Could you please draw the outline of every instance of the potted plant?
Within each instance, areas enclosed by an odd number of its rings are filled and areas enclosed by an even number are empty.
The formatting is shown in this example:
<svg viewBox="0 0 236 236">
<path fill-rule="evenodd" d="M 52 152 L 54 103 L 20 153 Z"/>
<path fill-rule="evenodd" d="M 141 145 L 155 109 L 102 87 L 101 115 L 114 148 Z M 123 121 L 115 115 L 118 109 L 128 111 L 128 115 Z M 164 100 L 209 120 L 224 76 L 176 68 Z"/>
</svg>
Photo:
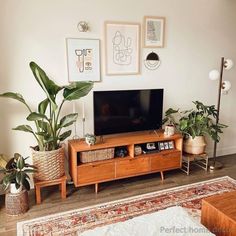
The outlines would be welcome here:
<svg viewBox="0 0 236 236">
<path fill-rule="evenodd" d="M 193 109 L 179 112 L 180 118 L 178 122 L 175 122 L 175 126 L 184 136 L 184 144 L 183 148 L 185 152 L 192 154 L 200 154 L 204 152 L 206 146 L 205 135 L 208 135 L 213 141 L 220 142 L 220 134 L 223 133 L 222 129 L 228 126 L 220 123 L 216 124 L 217 111 L 214 105 L 209 106 L 205 105 L 201 102 L 197 101 L 194 101 L 195 108 Z M 172 115 L 177 112 L 172 111 Z"/>
<path fill-rule="evenodd" d="M 22 157 L 19 153 L 15 153 L 13 158 L 10 159 L 7 163 L 5 167 L 5 168 L 0 167 L 0 173 L 3 173 L 4 175 L 0 182 L 3 186 L 3 190 L 5 191 L 9 188 L 10 193 L 20 193 L 24 188 L 28 191 L 30 190 L 30 186 L 29 182 L 30 178 L 28 174 L 29 173 L 35 173 L 38 169 L 33 165 L 28 164 L 24 161 L 29 157 L 26 158 Z"/>
<path fill-rule="evenodd" d="M 76 100 L 87 95 L 93 86 L 93 82 L 74 82 L 68 85 L 64 86 L 57 85 L 56 83 L 49 79 L 45 72 L 34 62 L 30 62 L 30 67 L 33 73 L 34 77 L 45 94 L 45 99 L 40 102 L 37 107 L 36 112 L 30 107 L 21 94 L 10 92 L 0 94 L 0 97 L 12 98 L 20 102 L 28 109 L 29 113 L 26 119 L 35 123 L 35 130 L 27 124 L 23 125 L 20 125 L 13 129 L 31 133 L 34 137 L 38 145 L 32 148 L 32 156 L 34 165 L 38 167 L 38 171 L 35 175 L 36 180 L 50 180 L 58 178 L 64 175 L 65 171 L 64 166 L 64 149 L 62 146 L 62 142 L 71 135 L 71 130 L 62 131 L 74 123 L 78 117 L 78 113 L 72 113 L 61 117 L 61 112 L 64 104 L 69 101 Z M 58 97 L 60 91 L 63 95 Z"/>
<path fill-rule="evenodd" d="M 176 121 L 175 114 L 179 112 L 179 108 L 178 110 L 175 110 L 171 108 L 170 108 L 165 112 L 165 116 L 163 120 L 162 121 L 162 125 L 166 124 L 165 125 L 164 131 L 164 135 L 169 136 L 173 135 L 175 133 L 175 129 L 177 125 Z"/>
<path fill-rule="evenodd" d="M 4 168 L 0 167 L 0 173 L 3 173 L 4 177 L 0 180 L 4 190 L 5 191 L 9 189 L 9 192 L 6 193 L 5 197 L 6 213 L 10 215 L 18 215 L 26 212 L 29 208 L 28 191 L 30 190 L 30 186 L 29 182 L 30 178 L 28 174 L 33 173 L 37 171 L 35 166 L 28 164 L 25 162 L 27 158 L 22 157 L 19 153 L 15 153 L 13 158 L 9 160 Z"/>
</svg>

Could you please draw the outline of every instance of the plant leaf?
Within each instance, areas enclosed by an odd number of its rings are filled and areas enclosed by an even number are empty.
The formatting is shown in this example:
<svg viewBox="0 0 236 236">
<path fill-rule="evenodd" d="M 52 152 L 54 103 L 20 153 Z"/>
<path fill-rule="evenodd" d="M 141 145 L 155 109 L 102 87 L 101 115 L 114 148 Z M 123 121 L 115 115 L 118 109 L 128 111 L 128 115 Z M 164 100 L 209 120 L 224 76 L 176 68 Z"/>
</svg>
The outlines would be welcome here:
<svg viewBox="0 0 236 236">
<path fill-rule="evenodd" d="M 41 114 L 45 114 L 47 108 L 49 103 L 49 99 L 48 98 L 44 100 L 39 104 L 38 108 L 38 112 Z"/>
<path fill-rule="evenodd" d="M 23 157 L 21 156 L 19 156 L 18 160 L 17 158 L 17 162 L 16 165 L 17 163 L 17 168 L 21 170 L 25 167 L 25 161 Z"/>
<path fill-rule="evenodd" d="M 71 135 L 72 131 L 70 130 L 68 131 L 67 131 L 63 133 L 59 136 L 59 140 L 62 141 L 64 140 Z"/>
<path fill-rule="evenodd" d="M 21 126 L 17 126 L 16 128 L 13 128 L 13 130 L 17 130 L 27 132 L 33 133 L 33 132 L 32 128 L 28 125 L 19 125 Z"/>
<path fill-rule="evenodd" d="M 46 94 L 47 97 L 50 101 L 54 110 L 58 109 L 57 108 L 57 105 L 55 101 L 55 98 L 56 94 L 64 87 L 61 87 L 57 85 L 51 80 L 50 80 L 46 74 L 43 69 L 42 69 L 34 62 L 30 62 L 30 67 L 32 71 L 35 78 L 39 84 Z"/>
<path fill-rule="evenodd" d="M 60 128 L 69 126 L 75 122 L 78 116 L 78 113 L 72 113 L 70 114 L 65 116 L 60 120 L 59 127 Z"/>
<path fill-rule="evenodd" d="M 30 190 L 30 186 L 29 182 L 26 178 L 22 181 L 24 182 L 22 183 L 26 190 L 29 191 Z"/>
<path fill-rule="evenodd" d="M 78 99 L 85 96 L 89 93 L 93 86 L 93 82 L 74 82 L 67 86 L 65 86 L 63 94 L 64 98 L 64 99 L 69 101 Z"/>
<path fill-rule="evenodd" d="M 32 112 L 26 119 L 29 121 L 35 121 L 45 119 L 47 119 L 46 115 L 34 112 Z"/>
<path fill-rule="evenodd" d="M 26 103 L 22 95 L 18 93 L 9 92 L 5 92 L 7 93 L 0 94 L 0 97 L 11 98 L 19 101 L 25 104 L 26 104 Z"/>
</svg>

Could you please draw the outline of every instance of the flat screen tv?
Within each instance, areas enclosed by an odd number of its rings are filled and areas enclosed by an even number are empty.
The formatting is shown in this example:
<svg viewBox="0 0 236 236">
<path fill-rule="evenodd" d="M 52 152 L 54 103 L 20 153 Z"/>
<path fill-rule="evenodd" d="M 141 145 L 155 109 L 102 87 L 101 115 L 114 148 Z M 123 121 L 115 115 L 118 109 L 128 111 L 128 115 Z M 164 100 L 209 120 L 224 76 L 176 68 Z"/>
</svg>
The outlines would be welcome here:
<svg viewBox="0 0 236 236">
<path fill-rule="evenodd" d="M 108 91 L 94 91 L 93 97 L 94 101 L 94 135 L 103 135 L 138 131 L 153 130 L 161 128 L 163 107 L 163 89 L 147 89 L 143 90 L 130 90 Z"/>
</svg>

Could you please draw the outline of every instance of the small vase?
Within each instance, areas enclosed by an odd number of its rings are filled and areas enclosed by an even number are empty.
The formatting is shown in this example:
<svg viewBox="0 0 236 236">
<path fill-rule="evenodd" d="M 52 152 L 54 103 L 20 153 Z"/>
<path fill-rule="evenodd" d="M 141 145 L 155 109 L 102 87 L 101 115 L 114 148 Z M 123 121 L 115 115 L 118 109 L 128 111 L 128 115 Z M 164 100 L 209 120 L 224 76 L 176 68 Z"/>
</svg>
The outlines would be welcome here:
<svg viewBox="0 0 236 236">
<path fill-rule="evenodd" d="M 172 125 L 166 125 L 165 128 L 164 135 L 169 137 L 170 136 L 174 135 L 175 131 L 175 127 Z"/>
<path fill-rule="evenodd" d="M 15 185 L 15 183 L 11 183 L 10 186 L 10 190 L 9 188 L 10 192 L 10 193 L 15 194 L 17 194 L 21 192 L 22 190 L 22 186 L 21 186 L 17 189 Z"/>
</svg>

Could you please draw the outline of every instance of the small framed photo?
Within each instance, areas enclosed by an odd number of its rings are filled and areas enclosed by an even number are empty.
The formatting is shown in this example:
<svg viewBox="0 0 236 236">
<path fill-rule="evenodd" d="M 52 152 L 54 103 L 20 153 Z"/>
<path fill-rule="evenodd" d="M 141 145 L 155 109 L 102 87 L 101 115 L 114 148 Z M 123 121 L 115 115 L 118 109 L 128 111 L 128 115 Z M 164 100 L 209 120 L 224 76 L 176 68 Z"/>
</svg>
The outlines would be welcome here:
<svg viewBox="0 0 236 236">
<path fill-rule="evenodd" d="M 143 47 L 148 48 L 160 48 L 164 47 L 164 40 L 165 22 L 165 17 L 146 16 L 144 18 L 143 27 L 144 25 L 143 36 Z"/>
<path fill-rule="evenodd" d="M 169 142 L 164 142 L 164 146 L 165 150 L 169 150 Z"/>
<path fill-rule="evenodd" d="M 158 144 L 159 146 L 159 150 L 165 150 L 164 143 L 163 142 L 159 142 Z"/>
<path fill-rule="evenodd" d="M 115 22 L 111 22 L 107 21 L 109 22 L 105 22 L 105 43 L 106 75 L 129 75 L 140 74 L 140 23 Z"/>
<path fill-rule="evenodd" d="M 169 141 L 169 149 L 174 149 L 174 142 L 173 141 Z"/>
<path fill-rule="evenodd" d="M 70 38 L 66 38 L 67 54 L 68 77 L 69 82 L 84 81 L 100 81 L 100 43 L 99 39 L 84 39 Z"/>
</svg>

